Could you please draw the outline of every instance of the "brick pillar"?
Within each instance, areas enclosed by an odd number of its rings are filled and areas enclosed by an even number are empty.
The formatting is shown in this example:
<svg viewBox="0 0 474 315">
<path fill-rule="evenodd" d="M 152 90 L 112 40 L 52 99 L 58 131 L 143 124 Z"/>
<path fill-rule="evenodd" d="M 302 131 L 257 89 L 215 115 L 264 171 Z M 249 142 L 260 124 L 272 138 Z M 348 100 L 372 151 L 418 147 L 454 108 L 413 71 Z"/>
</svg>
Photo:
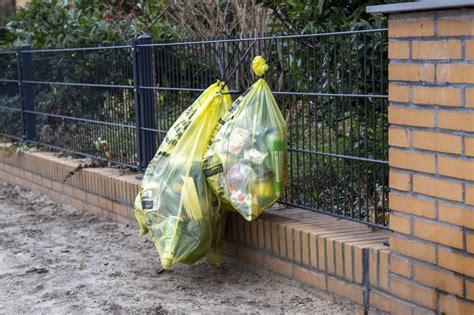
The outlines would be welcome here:
<svg viewBox="0 0 474 315">
<path fill-rule="evenodd" d="M 434 11 L 397 13 L 389 14 L 389 107 L 388 118 L 390 126 L 389 133 L 390 194 L 389 205 L 391 210 L 390 227 L 393 231 L 390 241 L 390 293 L 407 302 L 438 312 L 466 314 L 474 314 L 474 8 L 442 9 Z"/>
</svg>

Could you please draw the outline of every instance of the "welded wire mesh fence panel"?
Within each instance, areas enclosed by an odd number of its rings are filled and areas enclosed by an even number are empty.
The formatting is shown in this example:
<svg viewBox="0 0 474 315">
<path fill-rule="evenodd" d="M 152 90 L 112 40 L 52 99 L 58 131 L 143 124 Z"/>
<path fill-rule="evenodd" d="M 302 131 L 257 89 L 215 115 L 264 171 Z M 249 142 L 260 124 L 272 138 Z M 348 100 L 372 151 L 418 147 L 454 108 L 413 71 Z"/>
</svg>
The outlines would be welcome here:
<svg viewBox="0 0 474 315">
<path fill-rule="evenodd" d="M 282 202 L 347 218 L 382 226 L 387 224 L 387 183 L 388 179 L 387 154 L 387 91 L 386 30 L 368 30 L 325 34 L 286 36 L 252 36 L 247 38 L 148 44 L 142 47 L 153 47 L 155 74 L 156 119 L 157 125 L 155 132 L 162 134 L 156 138 L 158 142 L 176 118 L 204 88 L 218 79 L 227 82 L 233 93 L 238 94 L 250 86 L 256 78 L 251 69 L 251 62 L 254 56 L 263 55 L 268 59 L 270 69 L 265 76 L 273 91 L 288 125 L 289 143 L 289 184 Z"/>
<path fill-rule="evenodd" d="M 127 165 L 136 166 L 134 95 L 130 46 L 114 47 L 89 48 L 79 49 L 35 50 L 22 52 L 22 58 L 30 57 L 32 66 L 31 73 L 31 80 L 22 80 L 22 84 L 33 87 L 34 109 L 25 112 L 35 117 L 36 137 L 28 140 L 77 153 Z"/>
<path fill-rule="evenodd" d="M 215 52 L 209 45 L 203 44 L 191 44 L 187 45 L 178 43 L 172 43 L 155 46 L 151 46 L 153 50 L 155 72 L 156 76 L 156 83 L 152 88 L 155 94 L 156 115 L 157 129 L 163 135 L 178 117 L 199 95 L 203 90 L 216 81 L 218 77 L 217 71 L 216 59 L 212 56 Z"/>
<path fill-rule="evenodd" d="M 387 221 L 386 213 L 388 169 L 386 160 L 387 152 L 386 79 L 387 71 L 385 58 L 386 42 L 384 31 L 372 31 L 325 35 L 276 40 L 273 66 L 276 70 L 271 77 L 272 85 L 288 124 L 290 148 L 289 167 L 290 180 L 284 202 L 368 222 L 385 225 Z"/>
<path fill-rule="evenodd" d="M 234 99 L 257 79 L 250 68 L 253 56 L 262 55 L 267 58 L 270 68 L 265 77 L 274 93 L 288 126 L 289 144 L 289 184 L 281 202 L 379 226 L 387 225 L 387 191 L 388 187 L 387 146 L 387 38 L 386 29 L 320 34 L 272 36 L 252 36 L 240 38 L 219 38 L 200 41 L 153 42 L 147 37 L 140 38 L 131 45 L 88 48 L 21 51 L 19 58 L 14 53 L 0 53 L 0 102 L 0 109 L 14 108 L 10 127 L 2 123 L 2 134 L 21 136 L 26 133 L 35 135 L 32 141 L 137 168 L 144 168 L 174 121 L 196 98 L 203 90 L 218 79 L 227 82 Z M 27 86 L 33 87 L 34 109 L 23 107 L 26 123 L 21 120 L 22 108 L 21 93 L 28 92 Z M 28 55 L 31 60 L 30 73 L 24 69 Z M 27 132 L 33 115 L 35 132 Z M 21 73 L 32 78 L 19 78 Z"/>
</svg>

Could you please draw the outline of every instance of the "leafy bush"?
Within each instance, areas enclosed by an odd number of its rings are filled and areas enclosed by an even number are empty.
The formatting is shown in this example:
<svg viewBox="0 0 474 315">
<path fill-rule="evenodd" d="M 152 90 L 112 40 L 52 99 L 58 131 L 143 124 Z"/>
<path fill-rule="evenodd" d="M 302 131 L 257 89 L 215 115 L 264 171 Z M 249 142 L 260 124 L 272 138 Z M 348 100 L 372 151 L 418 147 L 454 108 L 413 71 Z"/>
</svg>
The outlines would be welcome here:
<svg viewBox="0 0 474 315">
<path fill-rule="evenodd" d="M 55 47 L 76 47 L 80 46 L 124 42 L 137 37 L 143 33 L 147 33 L 155 38 L 166 39 L 176 38 L 180 36 L 181 32 L 175 24 L 166 19 L 161 14 L 161 5 L 155 2 L 123 1 L 76 0 L 70 4 L 62 0 L 33 0 L 24 7 L 20 9 L 16 16 L 5 26 L 14 38 L 14 46 L 20 46 L 26 43 L 36 48 Z"/>
<path fill-rule="evenodd" d="M 128 42 L 142 34 L 147 33 L 157 39 L 175 39 L 181 35 L 179 27 L 164 17 L 160 2 L 78 0 L 70 3 L 59 0 L 33 0 L 18 12 L 16 16 L 5 25 L 9 35 L 10 46 L 17 47 L 27 43 L 34 48 L 55 48 L 105 45 Z M 63 117 L 73 117 L 127 125 L 134 124 L 133 91 L 129 89 L 113 88 L 85 87 L 39 84 L 34 84 L 36 110 L 46 114 L 36 116 L 38 141 L 129 164 L 135 164 L 135 136 L 130 128 L 122 132 L 108 125 L 74 121 Z M 36 52 L 32 54 L 34 80 L 51 82 L 132 85 L 132 69 L 131 50 L 126 48 L 86 51 Z M 18 89 L 15 85 L 9 84 L 9 90 L 3 89 L 0 94 L 11 103 L 18 102 Z M 18 120 L 9 119 L 9 125 L 2 124 L 2 132 L 18 134 Z M 109 143 L 111 154 L 105 154 L 104 149 L 98 149 L 95 144 L 99 141 Z M 16 58 L 13 64 L 12 68 L 16 73 Z M 4 117 L 9 118 L 12 113 L 7 113 Z M 0 64 L 6 58 L 0 57 Z M 2 105 L 8 106 L 3 100 Z M 119 134 L 123 137 L 118 141 Z"/>
<path fill-rule="evenodd" d="M 289 128 L 289 138 L 293 151 L 288 160 L 291 179 L 286 200 L 291 203 L 384 223 L 387 219 L 379 216 L 386 204 L 388 175 L 388 168 L 378 164 L 362 161 L 357 158 L 383 160 L 387 155 L 387 118 L 384 98 L 349 96 L 334 96 L 340 94 L 386 94 L 386 33 L 370 33 L 314 37 L 275 41 L 270 54 L 272 70 L 265 76 L 273 90 L 290 93 L 276 95 Z M 210 21 L 177 8 L 172 6 L 167 14 L 167 1 L 159 2 L 78 0 L 69 6 L 58 0 L 33 0 L 6 26 L 16 45 L 28 43 L 37 48 L 100 45 L 127 41 L 145 32 L 157 40 L 181 38 L 186 35 L 195 36 L 207 30 Z M 134 128 L 113 128 L 107 122 L 135 125 L 132 89 L 49 85 L 35 85 L 36 109 L 50 116 L 38 116 L 38 135 L 41 141 L 127 164 L 136 164 Z M 252 20 L 266 20 L 268 24 L 258 30 L 289 33 L 310 33 L 385 27 L 386 19 L 381 15 L 365 14 L 365 5 L 393 1 L 291 0 L 283 1 L 257 0 L 259 12 Z M 159 87 L 204 88 L 217 78 L 224 79 L 235 66 L 250 42 L 235 41 L 224 44 L 213 43 L 186 45 L 157 46 L 153 48 L 155 83 Z M 33 75 L 36 80 L 63 82 L 123 85 L 132 85 L 131 52 L 128 48 L 98 50 L 35 53 Z M 186 91 L 152 91 L 155 101 L 157 129 L 166 131 L 182 110 L 188 106 L 197 93 Z M 243 90 L 255 80 L 250 71 L 249 57 L 229 81 L 230 88 Z M 210 2 L 210 17 L 221 12 L 231 12 L 218 22 L 222 23 L 239 16 L 233 11 L 246 1 L 221 0 L 216 7 Z M 233 29 L 213 29 L 213 35 L 236 35 L 251 23 L 242 18 Z M 259 40 L 251 54 L 267 52 L 271 40 Z M 1 94 L 9 100 L 0 100 L 4 104 L 19 102 L 13 88 L 10 94 Z M 70 116 L 105 122 L 99 125 L 84 121 L 74 122 L 61 116 Z M 302 96 L 298 92 L 309 92 L 334 95 Z M 187 25 L 185 17 L 199 20 Z M 342 159 L 343 154 L 355 159 Z"/>
<path fill-rule="evenodd" d="M 258 0 L 265 7 L 271 9 L 274 22 L 272 25 L 273 31 L 280 31 L 292 33 L 318 33 L 352 29 L 373 28 L 386 27 L 386 17 L 381 14 L 372 14 L 366 13 L 366 7 L 372 5 L 402 2 L 402 0 L 297 0 Z"/>
</svg>

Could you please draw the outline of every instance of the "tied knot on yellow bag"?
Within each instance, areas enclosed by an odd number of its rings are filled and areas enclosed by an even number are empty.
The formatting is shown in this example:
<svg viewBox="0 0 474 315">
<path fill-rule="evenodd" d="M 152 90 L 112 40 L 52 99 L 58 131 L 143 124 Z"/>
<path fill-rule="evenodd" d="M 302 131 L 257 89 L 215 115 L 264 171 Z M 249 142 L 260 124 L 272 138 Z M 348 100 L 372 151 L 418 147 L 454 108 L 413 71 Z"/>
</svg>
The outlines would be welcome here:
<svg viewBox="0 0 474 315">
<path fill-rule="evenodd" d="M 268 69 L 269 69 L 269 65 L 267 63 L 266 59 L 261 56 L 256 56 L 253 60 L 252 64 L 252 68 L 256 75 L 259 76 L 263 76 Z"/>
</svg>

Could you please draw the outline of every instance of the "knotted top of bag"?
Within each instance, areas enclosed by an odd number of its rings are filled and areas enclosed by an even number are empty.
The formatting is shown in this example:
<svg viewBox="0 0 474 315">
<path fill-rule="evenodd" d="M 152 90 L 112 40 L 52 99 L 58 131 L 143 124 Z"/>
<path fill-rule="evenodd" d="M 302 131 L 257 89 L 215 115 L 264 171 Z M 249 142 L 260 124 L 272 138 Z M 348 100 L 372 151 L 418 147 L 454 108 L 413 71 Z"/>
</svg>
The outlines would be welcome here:
<svg viewBox="0 0 474 315">
<path fill-rule="evenodd" d="M 256 75 L 259 76 L 263 76 L 265 73 L 269 68 L 269 66 L 266 61 L 262 56 L 256 56 L 253 60 L 252 64 L 252 68 Z"/>
</svg>

